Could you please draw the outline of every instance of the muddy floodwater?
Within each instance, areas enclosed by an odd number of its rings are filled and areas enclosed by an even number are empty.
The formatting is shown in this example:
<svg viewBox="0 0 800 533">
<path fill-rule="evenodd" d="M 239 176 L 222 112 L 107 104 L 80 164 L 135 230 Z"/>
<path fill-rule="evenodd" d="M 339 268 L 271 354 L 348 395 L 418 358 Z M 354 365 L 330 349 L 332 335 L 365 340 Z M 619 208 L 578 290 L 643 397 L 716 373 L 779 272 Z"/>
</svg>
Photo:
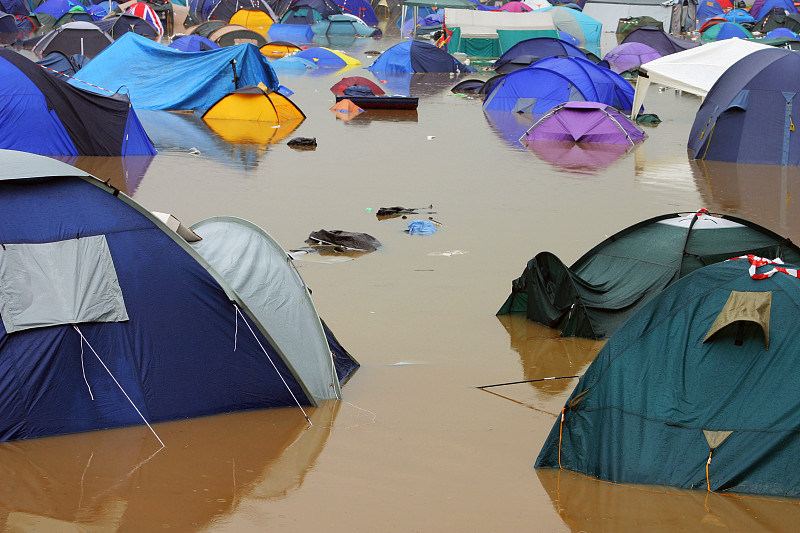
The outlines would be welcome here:
<svg viewBox="0 0 800 533">
<path fill-rule="evenodd" d="M 702 209 L 748 218 L 796 241 L 800 238 L 800 175 L 796 169 L 689 162 L 685 143 L 700 99 L 652 86 L 644 105 L 663 120 L 636 150 L 622 154 L 533 151 L 517 142 L 525 124 L 485 116 L 480 101 L 451 94 L 455 80 L 447 75 L 426 75 L 384 84 L 420 97 L 418 112 L 368 112 L 348 122 L 329 111 L 335 100 L 328 88 L 346 74 L 381 80 L 361 67 L 346 71 L 278 72 L 307 118 L 301 124 L 246 133 L 208 127 L 198 116 L 143 111 L 142 121 L 160 153 L 150 160 L 79 159 L 77 165 L 119 185 L 148 209 L 171 213 L 187 225 L 214 215 L 236 215 L 262 226 L 287 249 L 302 247 L 310 232 L 324 228 L 370 233 L 383 244 L 379 251 L 359 256 L 313 256 L 295 261 L 324 320 L 362 366 L 343 388 L 343 400 L 310 410 L 311 428 L 297 408 L 255 411 L 154 425 L 166 445 L 162 450 L 146 426 L 0 444 L 0 531 L 426 532 L 489 532 L 794 531 L 800 521 L 800 504 L 656 487 L 612 485 L 565 472 L 532 469 L 535 459 L 576 379 L 503 386 L 485 391 L 476 386 L 582 373 L 602 346 L 602 342 L 559 338 L 556 332 L 520 318 L 494 316 L 528 261 L 539 251 L 550 250 L 569 264 L 609 234 L 658 214 Z M 393 41 L 367 39 L 342 48 L 369 66 L 365 51 L 386 49 Z M 436 235 L 414 236 L 403 233 L 411 219 L 430 217 L 441 223 Z M 424 207 L 416 217 L 377 220 L 378 207 Z M 317 150 L 294 150 L 285 143 L 296 136 L 317 138 Z M 489 79 L 490 72 L 470 76 Z"/>
</svg>

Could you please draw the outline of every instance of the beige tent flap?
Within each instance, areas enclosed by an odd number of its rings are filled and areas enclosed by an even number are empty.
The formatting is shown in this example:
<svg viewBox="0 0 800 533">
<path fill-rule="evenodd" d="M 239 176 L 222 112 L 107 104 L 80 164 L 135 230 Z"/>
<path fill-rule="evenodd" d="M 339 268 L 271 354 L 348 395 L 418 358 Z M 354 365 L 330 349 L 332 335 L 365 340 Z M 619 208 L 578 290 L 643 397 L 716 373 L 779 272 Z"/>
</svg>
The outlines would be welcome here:
<svg viewBox="0 0 800 533">
<path fill-rule="evenodd" d="M 707 342 L 711 337 L 728 325 L 739 322 L 749 322 L 754 323 L 762 328 L 765 342 L 765 349 L 769 350 L 769 328 L 772 292 L 748 292 L 732 291 L 726 303 L 705 337 L 703 343 Z"/>
<path fill-rule="evenodd" d="M 711 450 L 714 450 L 726 440 L 732 433 L 732 431 L 719 431 L 703 430 L 703 433 L 706 439 Z"/>
</svg>

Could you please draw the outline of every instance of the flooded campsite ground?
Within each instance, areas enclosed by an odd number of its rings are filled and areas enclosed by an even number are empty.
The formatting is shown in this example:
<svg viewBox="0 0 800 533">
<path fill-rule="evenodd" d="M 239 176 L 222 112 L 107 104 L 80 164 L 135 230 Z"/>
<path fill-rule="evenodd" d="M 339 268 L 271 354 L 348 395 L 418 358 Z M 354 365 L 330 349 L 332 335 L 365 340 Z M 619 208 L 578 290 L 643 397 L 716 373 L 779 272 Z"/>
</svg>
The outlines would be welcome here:
<svg viewBox="0 0 800 533">
<path fill-rule="evenodd" d="M 188 225 L 214 215 L 237 215 L 261 226 L 287 249 L 302 247 L 310 232 L 324 228 L 370 233 L 383 244 L 378 251 L 357 257 L 317 255 L 295 263 L 312 292 L 319 313 L 362 367 L 343 387 L 343 401 L 310 410 L 311 428 L 297 408 L 256 411 L 155 425 L 166 446 L 162 450 L 146 426 L 0 444 L 0 528 L 4 531 L 353 531 L 485 532 L 490 531 L 789 531 L 800 521 L 798 502 L 743 498 L 658 487 L 635 487 L 603 483 L 568 472 L 532 469 L 536 457 L 576 379 L 568 379 L 477 389 L 484 385 L 583 373 L 603 343 L 560 337 L 553 331 L 518 317 L 494 317 L 528 260 L 541 250 L 554 252 L 569 264 L 609 234 L 658 214 L 704 208 L 749 219 L 797 241 L 800 236 L 800 176 L 796 168 L 694 163 L 686 157 L 686 141 L 700 99 L 652 86 L 644 105 L 663 120 L 635 150 L 610 159 L 603 154 L 537 153 L 517 142 L 519 125 L 485 116 L 479 100 L 455 96 L 449 89 L 458 81 L 446 75 L 419 76 L 402 81 L 420 101 L 417 113 L 367 112 L 351 121 L 338 120 L 329 109 L 335 100 L 328 88 L 346 74 L 381 80 L 362 68 L 349 70 L 278 74 L 307 118 L 294 129 L 257 133 L 256 138 L 272 138 L 275 144 L 253 143 L 253 135 L 213 130 L 196 116 L 155 112 L 142 112 L 142 121 L 160 153 L 148 161 L 82 158 L 75 164 L 122 186 L 147 209 L 171 213 Z M 430 217 L 442 224 L 433 236 L 404 234 L 408 220 Z M 369 65 L 365 50 L 389 48 L 392 40 L 363 40 L 344 50 Z M 417 216 L 379 220 L 374 212 L 388 206 L 423 207 Z M 296 136 L 317 138 L 316 150 L 294 150 L 285 143 Z"/>
</svg>

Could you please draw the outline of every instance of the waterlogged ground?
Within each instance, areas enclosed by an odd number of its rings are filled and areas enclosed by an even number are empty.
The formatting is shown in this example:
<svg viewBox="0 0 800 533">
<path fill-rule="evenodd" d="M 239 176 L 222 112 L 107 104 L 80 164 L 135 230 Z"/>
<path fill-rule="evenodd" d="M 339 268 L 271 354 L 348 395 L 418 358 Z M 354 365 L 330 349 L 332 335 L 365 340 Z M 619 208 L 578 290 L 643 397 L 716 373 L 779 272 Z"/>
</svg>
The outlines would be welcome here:
<svg viewBox="0 0 800 533">
<path fill-rule="evenodd" d="M 575 380 L 568 379 L 479 390 L 481 385 L 582 373 L 603 344 L 580 339 L 561 339 L 552 331 L 519 318 L 493 316 L 531 256 L 549 249 L 569 264 L 605 237 L 633 223 L 658 214 L 706 208 L 751 219 L 796 240 L 800 236 L 797 169 L 693 163 L 686 158 L 686 139 L 700 99 L 653 87 L 644 104 L 664 120 L 635 151 L 611 157 L 606 153 L 533 152 L 515 141 L 524 125 L 484 116 L 480 102 L 449 93 L 455 80 L 446 75 L 424 75 L 401 83 L 421 100 L 417 113 L 367 113 L 345 123 L 327 109 L 335 102 L 328 88 L 345 75 L 375 76 L 360 68 L 342 72 L 278 73 L 283 84 L 296 91 L 292 99 L 309 117 L 299 125 L 247 133 L 212 130 L 195 116 L 142 112 L 142 118 L 160 153 L 150 161 L 80 159 L 77 164 L 119 184 L 148 209 L 171 213 L 187 224 L 215 215 L 236 215 L 264 227 L 287 249 L 301 247 L 310 232 L 321 228 L 368 232 L 384 244 L 377 252 L 356 257 L 319 257 L 296 262 L 322 316 L 362 366 L 343 389 L 344 401 L 311 410 L 312 428 L 296 408 L 251 412 L 155 425 L 167 448 L 161 449 L 146 427 L 0 444 L 0 528 L 4 531 L 364 531 L 476 532 L 497 531 L 792 531 L 800 519 L 800 507 L 795 503 L 754 500 L 654 487 L 628 487 L 592 481 L 568 472 L 533 470 L 533 462 Z M 430 217 L 442 223 L 435 236 L 411 236 L 403 232 L 409 219 Z M 431 207 L 408 219 L 377 220 L 377 207 Z M 365 40 L 345 49 L 368 65 L 367 49 L 386 49 L 393 42 Z M 317 137 L 315 151 L 293 151 L 285 142 L 295 136 Z M 248 135 L 275 143 L 254 145 Z"/>
</svg>

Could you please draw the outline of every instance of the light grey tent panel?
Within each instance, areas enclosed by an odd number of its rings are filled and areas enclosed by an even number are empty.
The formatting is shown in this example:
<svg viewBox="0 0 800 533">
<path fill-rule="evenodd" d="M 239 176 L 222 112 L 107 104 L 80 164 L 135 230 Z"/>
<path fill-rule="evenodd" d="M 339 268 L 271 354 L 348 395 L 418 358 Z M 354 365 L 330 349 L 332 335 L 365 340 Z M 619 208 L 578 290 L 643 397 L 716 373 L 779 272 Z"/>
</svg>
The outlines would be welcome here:
<svg viewBox="0 0 800 533">
<path fill-rule="evenodd" d="M 216 217 L 199 222 L 191 227 L 203 239 L 190 244 L 233 288 L 264 328 L 276 346 L 295 370 L 315 401 L 340 398 L 340 389 L 331 354 L 321 323 L 306 286 L 292 265 L 287 254 L 271 237 L 258 227 L 244 220 L 231 217 Z"/>
<path fill-rule="evenodd" d="M 663 0 L 587 0 L 583 10 L 583 13 L 603 23 L 603 32 L 614 32 L 620 18 L 649 16 L 662 22 L 665 28 L 671 27 L 673 10 L 671 5 L 664 5 Z"/>
<path fill-rule="evenodd" d="M 44 156 L 37 156 L 24 152 L 2 149 L 0 153 L 0 180 L 27 178 L 35 178 L 59 176 L 89 176 L 91 175 L 63 162 Z"/>
<path fill-rule="evenodd" d="M 7 333 L 41 327 L 89 322 L 115 322 L 129 320 L 111 255 L 104 235 L 40 244 L 5 244 L 0 251 L 0 312 Z"/>
</svg>

